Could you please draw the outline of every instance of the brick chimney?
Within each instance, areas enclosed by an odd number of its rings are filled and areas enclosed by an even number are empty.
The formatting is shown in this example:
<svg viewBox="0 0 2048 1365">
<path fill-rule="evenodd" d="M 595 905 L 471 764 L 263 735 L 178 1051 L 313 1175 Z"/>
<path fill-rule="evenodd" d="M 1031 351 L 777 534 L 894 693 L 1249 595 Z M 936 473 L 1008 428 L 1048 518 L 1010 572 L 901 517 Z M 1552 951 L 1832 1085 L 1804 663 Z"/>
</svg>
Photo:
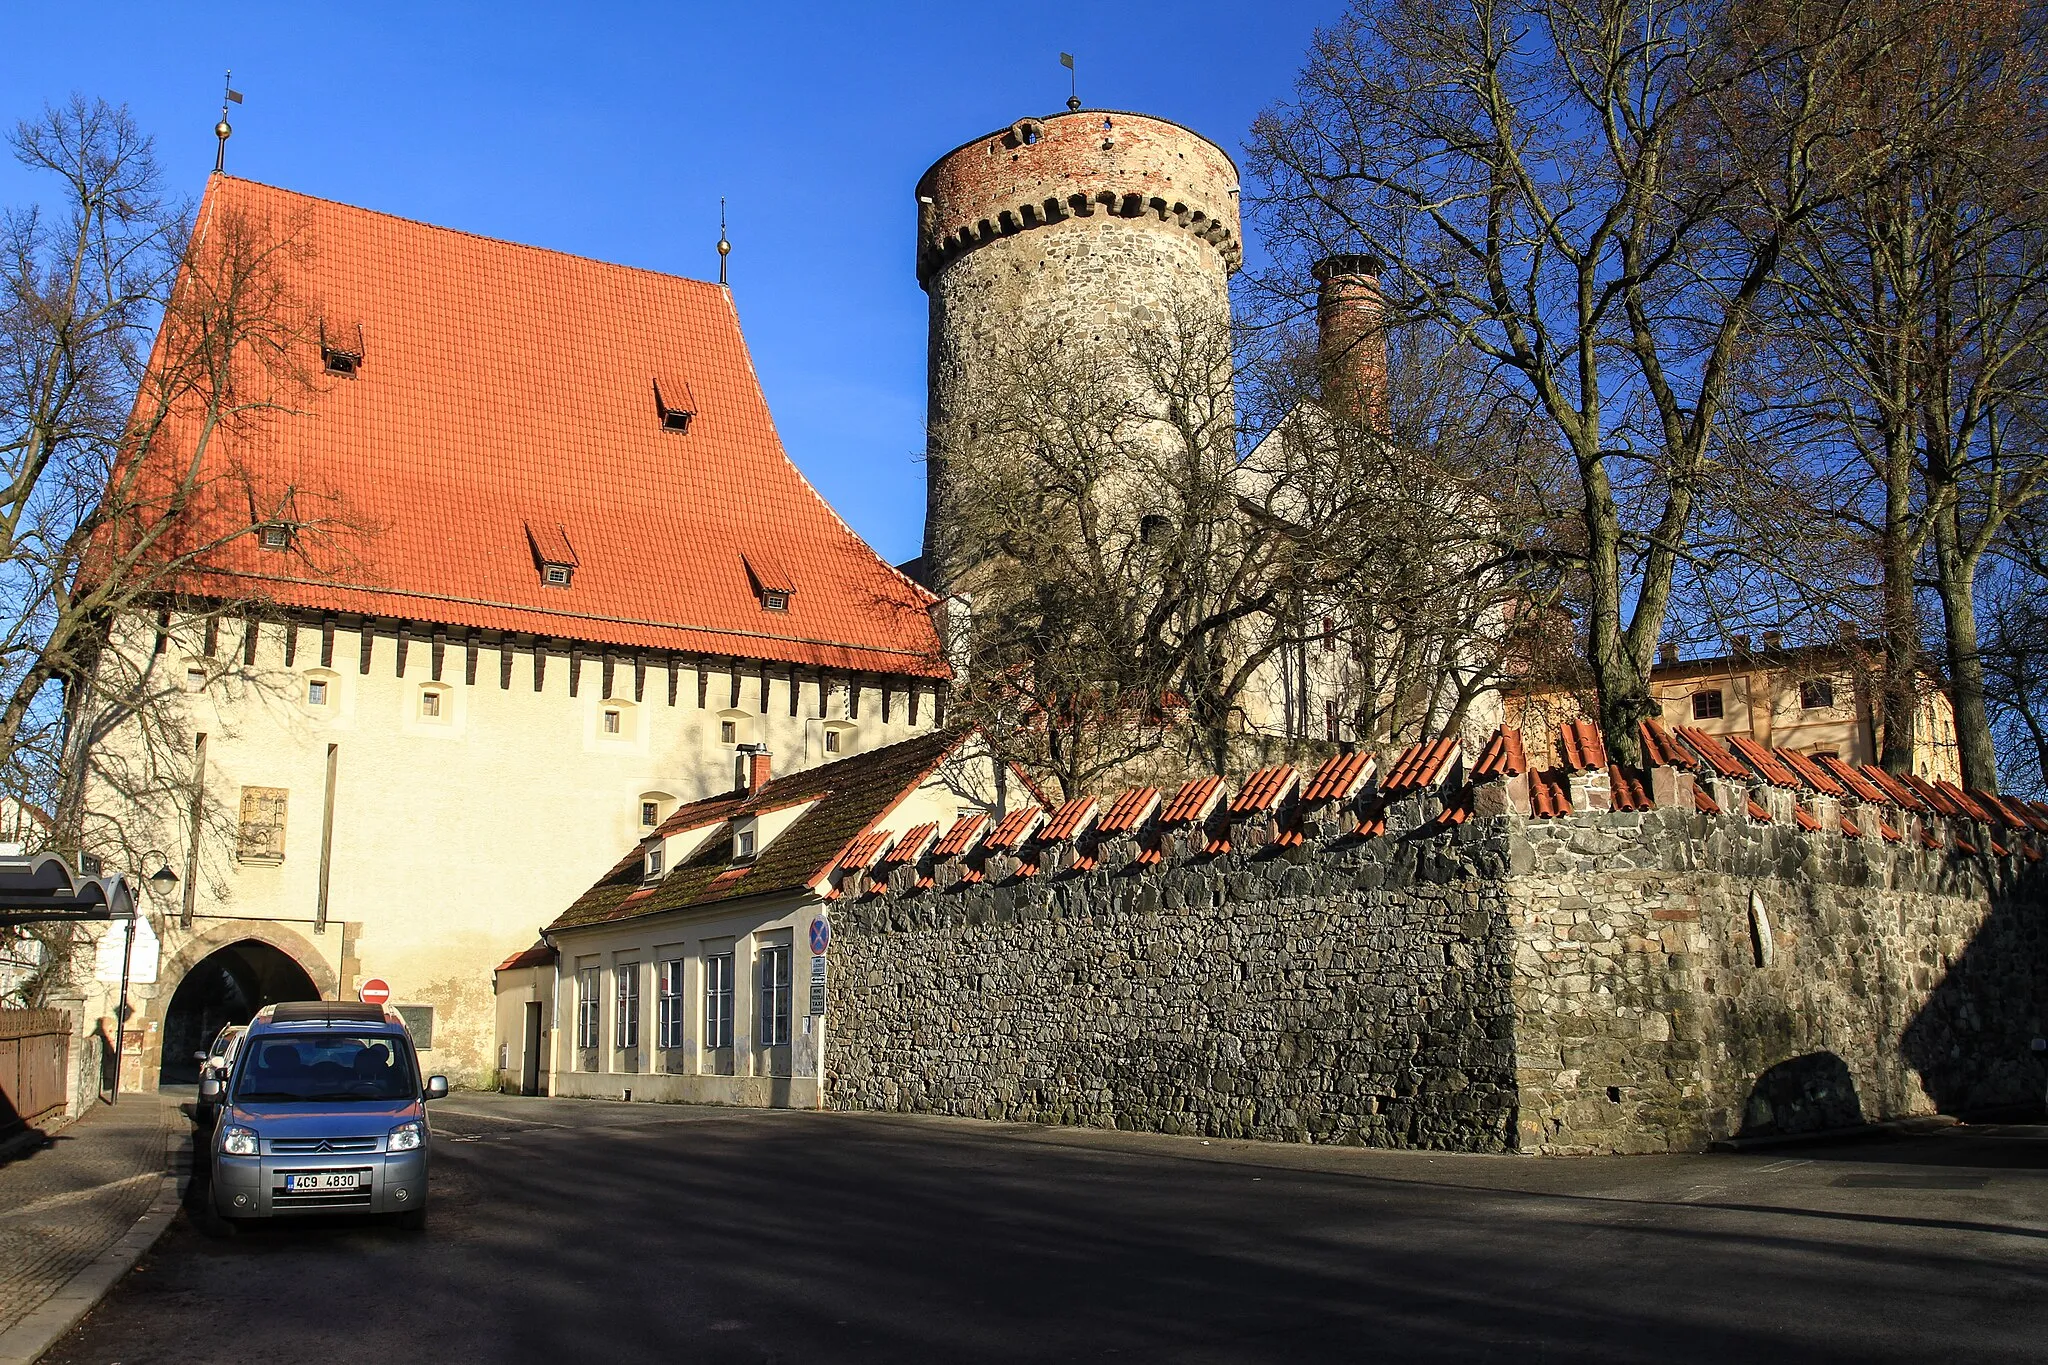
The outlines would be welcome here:
<svg viewBox="0 0 2048 1365">
<path fill-rule="evenodd" d="M 736 747 L 734 791 L 757 791 L 771 780 L 771 752 L 765 745 L 743 744 Z"/>
<path fill-rule="evenodd" d="M 1319 286 L 1317 313 L 1320 363 L 1325 399 L 1341 414 L 1382 429 L 1387 419 L 1387 347 L 1383 298 L 1379 282 L 1382 262 L 1370 255 L 1340 254 L 1323 259 L 1311 271 Z"/>
</svg>

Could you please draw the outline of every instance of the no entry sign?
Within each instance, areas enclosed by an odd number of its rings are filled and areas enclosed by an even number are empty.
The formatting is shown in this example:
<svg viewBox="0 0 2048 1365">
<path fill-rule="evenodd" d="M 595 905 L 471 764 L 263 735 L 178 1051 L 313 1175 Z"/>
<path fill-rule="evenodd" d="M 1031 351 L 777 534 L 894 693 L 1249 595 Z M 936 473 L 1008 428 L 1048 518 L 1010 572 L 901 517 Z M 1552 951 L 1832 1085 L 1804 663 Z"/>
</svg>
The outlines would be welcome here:
<svg viewBox="0 0 2048 1365">
<path fill-rule="evenodd" d="M 379 1005 L 386 1003 L 390 997 L 390 989 L 387 982 L 378 978 L 371 978 L 362 983 L 359 989 L 359 999 L 364 1003 Z"/>
</svg>

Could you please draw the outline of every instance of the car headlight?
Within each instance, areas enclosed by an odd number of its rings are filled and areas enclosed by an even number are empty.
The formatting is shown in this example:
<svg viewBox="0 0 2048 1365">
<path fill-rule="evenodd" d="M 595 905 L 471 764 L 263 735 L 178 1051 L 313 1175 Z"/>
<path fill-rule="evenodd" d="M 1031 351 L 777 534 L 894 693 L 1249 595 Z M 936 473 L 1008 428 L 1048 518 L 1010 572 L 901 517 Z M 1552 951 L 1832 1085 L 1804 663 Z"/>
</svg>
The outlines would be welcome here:
<svg viewBox="0 0 2048 1365">
<path fill-rule="evenodd" d="M 223 1130 L 221 1149 L 225 1154 L 245 1156 L 254 1156 L 259 1154 L 259 1135 L 255 1129 L 237 1126 L 229 1126 Z"/>
<path fill-rule="evenodd" d="M 396 1127 L 390 1131 L 387 1144 L 387 1152 L 398 1152 L 416 1150 L 421 1146 L 424 1139 L 425 1128 L 423 1122 L 411 1121 Z"/>
</svg>

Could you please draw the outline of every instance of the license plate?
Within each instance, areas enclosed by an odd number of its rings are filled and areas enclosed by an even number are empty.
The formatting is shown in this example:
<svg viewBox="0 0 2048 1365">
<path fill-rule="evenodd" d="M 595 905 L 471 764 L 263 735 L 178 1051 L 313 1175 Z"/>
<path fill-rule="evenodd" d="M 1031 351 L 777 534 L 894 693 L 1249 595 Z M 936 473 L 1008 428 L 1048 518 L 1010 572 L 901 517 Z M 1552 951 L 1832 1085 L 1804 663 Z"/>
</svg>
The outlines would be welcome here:
<svg viewBox="0 0 2048 1365">
<path fill-rule="evenodd" d="M 358 1188 L 359 1174 L 355 1172 L 321 1172 L 313 1173 L 286 1174 L 285 1187 L 288 1192 L 337 1191 L 349 1191 Z"/>
</svg>

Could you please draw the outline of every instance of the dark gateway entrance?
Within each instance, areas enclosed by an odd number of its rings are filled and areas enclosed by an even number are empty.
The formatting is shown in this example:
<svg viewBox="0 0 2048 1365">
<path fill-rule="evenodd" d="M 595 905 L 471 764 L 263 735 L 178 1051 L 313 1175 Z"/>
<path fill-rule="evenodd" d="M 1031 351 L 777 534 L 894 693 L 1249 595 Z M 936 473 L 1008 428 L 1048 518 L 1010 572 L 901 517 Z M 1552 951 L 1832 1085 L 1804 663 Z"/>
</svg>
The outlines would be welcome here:
<svg viewBox="0 0 2048 1365">
<path fill-rule="evenodd" d="M 286 1001 L 320 999 L 318 990 L 303 969 L 289 955 L 262 941 L 244 940 L 219 949 L 195 965 L 175 990 L 165 1015 L 159 1081 L 168 1084 L 191 1084 L 198 1080 L 198 1064 L 194 1054 L 207 1048 L 223 1025 L 248 1022 L 263 1005 Z"/>
</svg>

